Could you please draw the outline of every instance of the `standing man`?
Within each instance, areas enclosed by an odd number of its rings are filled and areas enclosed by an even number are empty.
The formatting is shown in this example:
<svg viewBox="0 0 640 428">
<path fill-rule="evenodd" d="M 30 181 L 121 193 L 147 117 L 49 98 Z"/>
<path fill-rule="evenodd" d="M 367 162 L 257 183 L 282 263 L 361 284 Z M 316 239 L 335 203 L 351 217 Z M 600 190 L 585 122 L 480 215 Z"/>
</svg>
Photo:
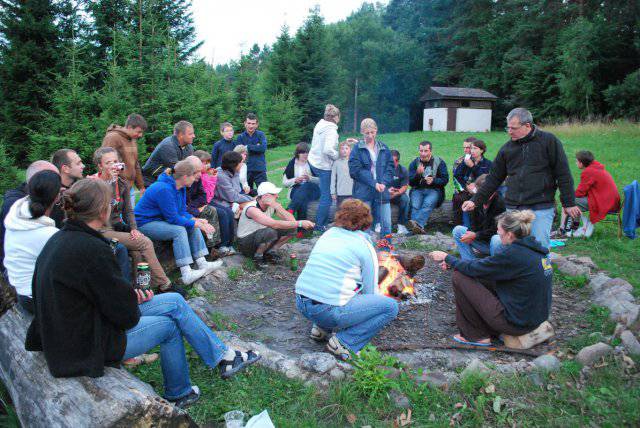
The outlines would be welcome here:
<svg viewBox="0 0 640 428">
<path fill-rule="evenodd" d="M 247 166 L 247 178 L 248 184 L 252 189 L 254 185 L 257 187 L 262 183 L 267 181 L 265 152 L 267 148 L 267 140 L 265 134 L 261 131 L 257 130 L 258 126 L 258 117 L 253 113 L 248 113 L 244 123 L 245 131 L 237 137 L 236 145 L 245 145 L 248 151 Z"/>
<path fill-rule="evenodd" d="M 532 210 L 535 215 L 531 233 L 543 247 L 549 248 L 551 229 L 555 213 L 555 189 L 560 188 L 560 197 L 564 213 L 575 218 L 580 217 L 580 209 L 576 206 L 572 178 L 566 156 L 561 143 L 553 134 L 541 130 L 533 124 L 532 114 L 526 108 L 515 108 L 507 116 L 507 131 L 511 139 L 501 147 L 493 163 L 485 183 L 470 200 L 463 203 L 462 207 L 463 211 L 472 211 L 477 204 L 485 204 L 489 198 L 498 188 L 505 179 L 507 188 L 505 196 L 505 204 L 508 210 Z"/>
<path fill-rule="evenodd" d="M 131 198 L 132 204 L 135 204 L 135 199 L 134 184 L 142 194 L 145 190 L 145 186 L 139 161 L 137 141 L 143 136 L 147 128 L 147 122 L 140 114 L 132 113 L 127 117 L 124 128 L 115 124 L 111 124 L 108 128 L 102 143 L 102 147 L 111 147 L 115 149 L 125 166 L 123 171 L 120 172 L 120 176 L 129 182 L 131 192 Z"/>
<path fill-rule="evenodd" d="M 393 182 L 389 190 L 390 196 L 390 203 L 398 206 L 399 214 L 397 232 L 400 235 L 405 235 L 409 233 L 406 227 L 406 224 L 408 220 L 410 200 L 406 192 L 407 192 L 409 181 L 409 177 L 407 169 L 400 164 L 400 153 L 396 150 L 391 150 L 394 166 Z"/>
<path fill-rule="evenodd" d="M 193 154 L 194 150 L 192 144 L 195 137 L 194 127 L 190 122 L 182 120 L 175 124 L 173 134 L 161 141 L 151 154 L 142 169 L 144 179 L 144 183 L 147 187 L 155 181 L 159 175 L 163 173 L 166 168 L 171 168 L 178 162 Z"/>
<path fill-rule="evenodd" d="M 443 159 L 432 154 L 432 143 L 428 141 L 422 141 L 419 145 L 419 156 L 410 163 L 409 170 L 409 183 L 412 187 L 411 194 L 411 204 L 412 208 L 411 219 L 407 222 L 407 226 L 412 233 L 417 234 L 425 234 L 424 228 L 427 223 L 432 211 L 441 205 L 444 199 L 444 189 L 449 180 L 449 177 L 446 164 Z"/>
</svg>

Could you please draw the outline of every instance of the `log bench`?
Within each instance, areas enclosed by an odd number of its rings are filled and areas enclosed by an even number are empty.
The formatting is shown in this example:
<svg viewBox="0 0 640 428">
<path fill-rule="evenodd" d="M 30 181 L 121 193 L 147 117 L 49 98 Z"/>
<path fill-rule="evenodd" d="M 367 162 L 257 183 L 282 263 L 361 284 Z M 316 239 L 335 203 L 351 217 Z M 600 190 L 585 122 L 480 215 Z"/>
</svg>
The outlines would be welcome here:
<svg viewBox="0 0 640 428">
<path fill-rule="evenodd" d="M 453 220 L 452 201 L 444 201 L 440 207 L 433 210 L 429 219 L 428 224 L 439 223 L 448 223 Z M 315 221 L 318 205 L 318 200 L 309 203 L 307 213 L 307 220 Z M 399 210 L 397 206 L 392 204 L 391 207 L 391 216 L 392 224 L 397 224 L 398 220 Z M 334 218 L 336 210 L 336 206 L 334 202 L 330 208 L 329 217 L 329 222 L 332 222 Z"/>
<path fill-rule="evenodd" d="M 50 374 L 43 353 L 26 351 L 24 347 L 26 332 L 33 317 L 15 304 L 10 287 L 1 279 L 3 312 L 0 316 L 0 377 L 11 397 L 17 415 L 23 427 L 193 427 L 197 426 L 185 411 L 177 408 L 156 394 L 153 388 L 124 369 L 106 368 L 104 376 L 97 378 L 84 377 L 68 378 L 55 378 Z"/>
</svg>

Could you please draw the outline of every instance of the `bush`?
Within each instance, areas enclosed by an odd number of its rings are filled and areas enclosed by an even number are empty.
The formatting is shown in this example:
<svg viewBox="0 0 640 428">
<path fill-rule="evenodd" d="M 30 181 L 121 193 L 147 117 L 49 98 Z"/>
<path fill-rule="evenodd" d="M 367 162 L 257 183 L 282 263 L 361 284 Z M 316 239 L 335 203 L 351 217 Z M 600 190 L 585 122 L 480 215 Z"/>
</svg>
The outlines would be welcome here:
<svg viewBox="0 0 640 428">
<path fill-rule="evenodd" d="M 2 174 L 0 174 L 0 197 L 3 197 L 4 193 L 8 190 L 17 186 L 19 182 L 18 173 L 17 169 L 13 166 L 14 162 L 8 155 L 3 141 L 0 141 L 0 171 L 2 171 Z"/>
</svg>

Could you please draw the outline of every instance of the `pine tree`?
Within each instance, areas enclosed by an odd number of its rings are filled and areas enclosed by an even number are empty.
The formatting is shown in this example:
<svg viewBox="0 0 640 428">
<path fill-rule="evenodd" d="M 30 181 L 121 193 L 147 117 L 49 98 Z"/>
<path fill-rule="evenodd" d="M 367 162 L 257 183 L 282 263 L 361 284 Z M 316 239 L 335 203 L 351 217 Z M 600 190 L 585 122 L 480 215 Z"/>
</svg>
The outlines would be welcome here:
<svg viewBox="0 0 640 428">
<path fill-rule="evenodd" d="M 17 186 L 19 182 L 17 171 L 15 167 L 15 162 L 8 154 L 5 147 L 4 142 L 0 139 L 0 170 L 3 172 L 0 175 L 0 200 L 6 191 Z"/>
</svg>

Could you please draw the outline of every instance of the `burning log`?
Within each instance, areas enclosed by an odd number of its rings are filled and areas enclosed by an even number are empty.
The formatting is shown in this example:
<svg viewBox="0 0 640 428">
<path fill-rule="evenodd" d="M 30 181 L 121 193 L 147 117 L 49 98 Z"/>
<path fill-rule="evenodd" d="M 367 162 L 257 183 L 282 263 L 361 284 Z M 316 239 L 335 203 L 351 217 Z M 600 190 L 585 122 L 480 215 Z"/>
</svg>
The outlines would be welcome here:
<svg viewBox="0 0 640 428">
<path fill-rule="evenodd" d="M 418 255 L 411 256 L 407 255 L 398 255 L 397 257 L 399 262 L 409 275 L 413 277 L 419 270 L 423 268 L 425 264 L 425 260 L 424 256 Z"/>
<path fill-rule="evenodd" d="M 414 286 L 414 280 L 405 269 L 396 256 L 388 252 L 379 252 L 378 257 L 380 266 L 378 283 L 380 293 L 387 296 L 402 299 L 406 299 L 415 294 Z M 424 258 L 422 262 L 424 263 Z"/>
</svg>

